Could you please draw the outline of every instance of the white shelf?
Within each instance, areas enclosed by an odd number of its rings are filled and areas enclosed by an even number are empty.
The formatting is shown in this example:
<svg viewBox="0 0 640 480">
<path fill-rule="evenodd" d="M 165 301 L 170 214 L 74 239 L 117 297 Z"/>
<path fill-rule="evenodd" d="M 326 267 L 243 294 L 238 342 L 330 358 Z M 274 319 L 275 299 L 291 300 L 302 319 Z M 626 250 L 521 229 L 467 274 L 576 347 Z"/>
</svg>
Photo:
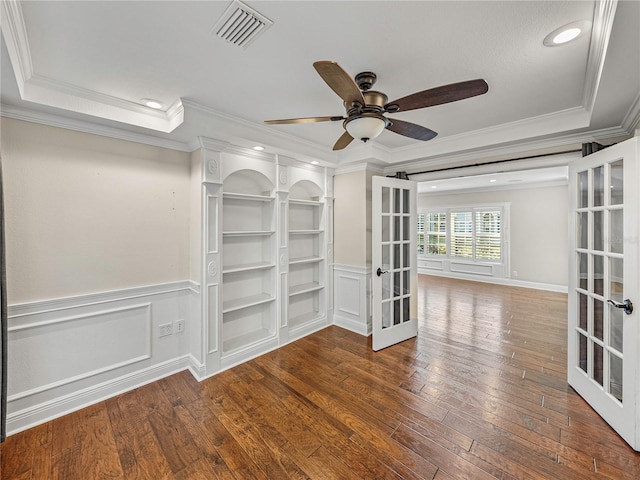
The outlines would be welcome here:
<svg viewBox="0 0 640 480">
<path fill-rule="evenodd" d="M 312 292 L 320 290 L 325 287 L 316 282 L 310 282 L 304 284 L 289 286 L 289 297 L 305 293 Z"/>
<path fill-rule="evenodd" d="M 254 344 L 269 338 L 274 335 L 267 329 L 262 328 L 262 329 L 255 330 L 238 336 L 226 339 L 223 342 L 223 350 L 225 354 L 228 354 L 238 350 L 246 348 Z"/>
<path fill-rule="evenodd" d="M 239 230 L 234 231 L 224 231 L 222 236 L 230 236 L 228 237 L 235 236 L 268 236 L 273 235 L 276 231 L 268 230 L 245 231 Z"/>
<path fill-rule="evenodd" d="M 266 303 L 274 301 L 276 299 L 271 295 L 263 293 L 261 294 L 244 297 L 238 299 L 230 300 L 223 302 L 223 314 L 242 309 Z"/>
<path fill-rule="evenodd" d="M 290 259 L 289 262 L 290 265 L 297 265 L 314 263 L 318 263 L 324 260 L 324 258 L 316 256 L 310 256 L 308 257 L 303 257 Z"/>
<path fill-rule="evenodd" d="M 318 312 L 312 311 L 293 317 L 289 317 L 289 325 L 293 328 L 312 322 L 321 318 L 322 315 Z"/>
<path fill-rule="evenodd" d="M 268 262 L 255 262 L 257 263 L 230 265 L 223 268 L 223 274 L 251 271 L 261 270 L 275 267 L 275 264 Z"/>
<path fill-rule="evenodd" d="M 289 230 L 289 234 L 292 235 L 303 235 L 318 234 L 323 232 L 323 230 Z"/>
<path fill-rule="evenodd" d="M 323 203 L 324 202 L 311 200 L 295 199 L 290 198 L 289 201 L 290 204 L 303 205 L 316 206 L 318 207 L 323 205 Z"/>
<path fill-rule="evenodd" d="M 223 198 L 228 199 L 234 199 L 254 201 L 261 202 L 268 202 L 274 200 L 274 197 L 270 196 L 266 196 L 253 194 L 240 193 L 230 192 L 223 192 Z"/>
</svg>

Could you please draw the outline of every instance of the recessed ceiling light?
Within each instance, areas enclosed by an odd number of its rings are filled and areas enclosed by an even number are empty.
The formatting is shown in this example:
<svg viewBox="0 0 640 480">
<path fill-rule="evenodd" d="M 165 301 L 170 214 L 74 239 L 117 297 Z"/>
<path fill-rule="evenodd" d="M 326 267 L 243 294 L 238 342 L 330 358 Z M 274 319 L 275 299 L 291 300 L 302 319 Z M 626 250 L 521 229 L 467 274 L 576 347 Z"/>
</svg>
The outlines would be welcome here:
<svg viewBox="0 0 640 480">
<path fill-rule="evenodd" d="M 313 165 L 318 165 L 319 163 L 319 161 L 311 161 L 310 163 Z"/>
<path fill-rule="evenodd" d="M 436 189 L 438 187 L 434 185 L 435 186 L 431 186 L 432 189 Z"/>
<path fill-rule="evenodd" d="M 544 45 L 549 47 L 562 45 L 576 39 L 589 29 L 591 26 L 591 22 L 587 21 L 578 21 L 563 26 L 553 31 L 548 35 L 547 35 L 543 41 Z"/>
<path fill-rule="evenodd" d="M 255 149 L 253 150 L 259 151 L 263 151 L 265 148 L 263 146 L 257 145 L 251 148 Z"/>
<path fill-rule="evenodd" d="M 497 181 L 496 179 L 491 179 L 489 180 L 491 184 L 492 183 L 493 183 Z"/>
<path fill-rule="evenodd" d="M 146 98 L 141 100 L 142 103 L 147 106 L 154 109 L 161 109 L 163 108 L 163 104 L 158 101 L 153 99 Z"/>
</svg>

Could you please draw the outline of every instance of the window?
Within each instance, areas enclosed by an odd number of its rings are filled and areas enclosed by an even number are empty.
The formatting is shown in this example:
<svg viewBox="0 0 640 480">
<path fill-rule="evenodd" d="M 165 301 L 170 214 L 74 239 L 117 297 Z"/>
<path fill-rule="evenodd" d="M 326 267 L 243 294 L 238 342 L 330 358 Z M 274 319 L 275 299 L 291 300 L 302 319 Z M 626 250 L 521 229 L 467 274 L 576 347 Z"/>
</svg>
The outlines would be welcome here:
<svg viewBox="0 0 640 480">
<path fill-rule="evenodd" d="M 451 256 L 456 257 L 469 258 L 473 258 L 473 233 L 472 212 L 451 212 L 450 217 L 451 233 L 450 237 L 451 251 Z"/>
<path fill-rule="evenodd" d="M 476 211 L 476 229 L 475 234 L 476 258 L 488 260 L 501 260 L 501 212 L 497 210 L 492 211 Z"/>
<path fill-rule="evenodd" d="M 504 263 L 505 237 L 503 230 L 505 206 L 487 206 L 444 208 L 418 214 L 418 253 L 431 256 L 443 256 L 447 258 L 466 259 L 470 261 L 491 262 L 500 262 Z"/>
<path fill-rule="evenodd" d="M 426 244 L 427 253 L 433 255 L 446 255 L 447 251 L 446 244 L 446 212 L 440 212 L 436 213 L 429 213 L 426 215 L 427 231 L 426 230 L 427 238 L 427 246 Z"/>
</svg>

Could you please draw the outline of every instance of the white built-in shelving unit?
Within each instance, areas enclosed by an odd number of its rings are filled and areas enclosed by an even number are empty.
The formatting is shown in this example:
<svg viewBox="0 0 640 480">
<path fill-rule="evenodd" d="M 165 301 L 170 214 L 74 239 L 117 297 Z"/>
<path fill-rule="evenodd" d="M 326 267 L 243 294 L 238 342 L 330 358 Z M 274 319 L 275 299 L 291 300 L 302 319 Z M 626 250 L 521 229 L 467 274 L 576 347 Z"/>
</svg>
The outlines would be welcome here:
<svg viewBox="0 0 640 480">
<path fill-rule="evenodd" d="M 191 266 L 201 271 L 200 300 L 199 310 L 202 317 L 202 330 L 191 338 L 194 345 L 194 360 L 201 375 L 207 376 L 271 350 L 326 326 L 330 323 L 332 304 L 330 267 L 332 207 L 332 172 L 327 169 L 304 164 L 293 159 L 257 152 L 202 138 L 202 149 L 192 157 L 192 180 L 197 181 L 199 173 L 202 184 L 200 207 L 193 209 L 194 218 L 202 218 L 200 246 L 195 246 L 202 259 Z"/>
</svg>

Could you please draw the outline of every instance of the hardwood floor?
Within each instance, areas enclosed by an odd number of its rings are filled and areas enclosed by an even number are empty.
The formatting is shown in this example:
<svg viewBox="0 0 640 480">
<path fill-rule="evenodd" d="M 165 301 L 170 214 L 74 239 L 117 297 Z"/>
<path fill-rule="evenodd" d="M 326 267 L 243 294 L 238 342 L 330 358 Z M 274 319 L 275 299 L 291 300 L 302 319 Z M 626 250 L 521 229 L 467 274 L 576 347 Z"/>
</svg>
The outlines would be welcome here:
<svg viewBox="0 0 640 480">
<path fill-rule="evenodd" d="M 334 326 L 201 382 L 196 382 L 188 372 L 183 372 L 7 438 L 1 449 L 2 479 L 239 479 L 473 479 L 640 479 L 640 458 L 566 385 L 566 295 L 561 294 L 422 276 L 419 290 L 421 324 L 418 337 L 374 354 L 369 339 Z"/>
</svg>

